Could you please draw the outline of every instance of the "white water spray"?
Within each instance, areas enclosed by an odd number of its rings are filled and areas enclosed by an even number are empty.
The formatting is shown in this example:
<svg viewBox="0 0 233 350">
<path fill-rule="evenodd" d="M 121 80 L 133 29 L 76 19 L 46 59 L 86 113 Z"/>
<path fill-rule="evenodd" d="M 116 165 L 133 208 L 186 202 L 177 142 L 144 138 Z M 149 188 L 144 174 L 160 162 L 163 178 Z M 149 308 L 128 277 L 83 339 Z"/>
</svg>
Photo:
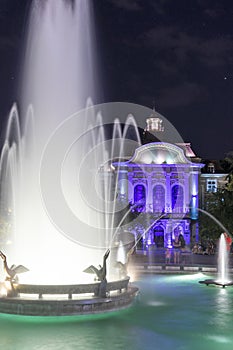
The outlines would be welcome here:
<svg viewBox="0 0 233 350">
<path fill-rule="evenodd" d="M 219 245 L 218 262 L 218 277 L 217 282 L 224 284 L 228 282 L 229 282 L 228 271 L 228 256 L 226 240 L 224 234 L 221 234 L 220 239 Z"/>
</svg>

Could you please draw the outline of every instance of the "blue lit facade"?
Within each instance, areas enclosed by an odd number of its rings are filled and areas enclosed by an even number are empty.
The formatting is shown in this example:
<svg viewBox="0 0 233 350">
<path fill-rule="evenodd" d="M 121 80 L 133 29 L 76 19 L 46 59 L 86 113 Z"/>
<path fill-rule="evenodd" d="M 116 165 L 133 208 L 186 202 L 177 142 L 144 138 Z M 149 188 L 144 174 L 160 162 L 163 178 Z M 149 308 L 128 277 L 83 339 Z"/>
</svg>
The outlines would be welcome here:
<svg viewBox="0 0 233 350">
<path fill-rule="evenodd" d="M 198 241 L 198 204 L 199 200 L 198 195 L 198 181 L 201 169 L 203 164 L 191 162 L 185 155 L 183 149 L 176 145 L 164 142 L 153 142 L 144 145 L 137 148 L 133 157 L 129 160 L 125 162 L 118 162 L 114 163 L 114 167 L 119 170 L 118 183 L 118 193 L 117 200 L 126 203 L 130 203 L 132 212 L 139 215 L 137 220 L 133 220 L 129 225 L 129 230 L 135 234 L 135 239 L 138 239 L 146 228 L 151 226 L 151 229 L 142 236 L 142 243 L 144 246 L 155 245 L 158 247 L 171 247 L 172 240 L 177 233 L 183 235 L 187 245 L 194 241 Z"/>
</svg>

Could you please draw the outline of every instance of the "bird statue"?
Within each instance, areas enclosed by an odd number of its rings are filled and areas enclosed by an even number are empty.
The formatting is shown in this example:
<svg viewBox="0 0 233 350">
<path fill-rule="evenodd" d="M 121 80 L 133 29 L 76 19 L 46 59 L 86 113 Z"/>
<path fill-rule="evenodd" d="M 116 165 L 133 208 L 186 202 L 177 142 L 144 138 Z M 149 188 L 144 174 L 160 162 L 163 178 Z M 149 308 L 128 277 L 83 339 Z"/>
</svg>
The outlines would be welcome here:
<svg viewBox="0 0 233 350">
<path fill-rule="evenodd" d="M 105 254 L 103 258 L 103 266 L 99 265 L 99 268 L 96 267 L 92 265 L 85 269 L 83 272 L 87 273 L 91 273 L 96 274 L 97 278 L 99 281 L 103 281 L 106 280 L 106 276 L 107 272 L 106 267 L 106 261 L 110 253 L 110 250 L 108 249 Z"/>
<path fill-rule="evenodd" d="M 4 265 L 4 269 L 7 276 L 6 275 L 6 280 L 7 280 L 13 283 L 14 282 L 18 282 L 18 278 L 17 274 L 23 273 L 29 271 L 25 266 L 21 265 L 15 266 L 17 265 L 13 265 L 9 268 L 8 264 L 7 263 L 7 259 L 5 255 L 0 250 L 0 257 L 2 258 Z"/>
</svg>

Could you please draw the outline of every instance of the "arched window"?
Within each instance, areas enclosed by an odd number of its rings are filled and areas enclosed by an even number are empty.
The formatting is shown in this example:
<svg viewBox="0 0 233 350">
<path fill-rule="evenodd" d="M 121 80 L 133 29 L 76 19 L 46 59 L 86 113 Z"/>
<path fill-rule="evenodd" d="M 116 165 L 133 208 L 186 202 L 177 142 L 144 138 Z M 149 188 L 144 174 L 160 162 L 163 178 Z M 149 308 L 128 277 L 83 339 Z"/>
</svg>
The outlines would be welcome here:
<svg viewBox="0 0 233 350">
<path fill-rule="evenodd" d="M 183 206 L 184 198 L 183 187 L 179 185 L 174 185 L 172 188 L 172 211 L 176 213 L 182 213 L 183 211 Z"/>
<path fill-rule="evenodd" d="M 161 185 L 155 185 L 153 189 L 153 212 L 162 213 L 164 213 L 165 203 L 165 190 L 163 186 Z"/>
<path fill-rule="evenodd" d="M 146 197 L 146 193 L 145 186 L 140 184 L 141 185 L 136 185 L 134 189 L 134 203 L 137 204 L 138 204 L 135 209 L 135 211 L 141 212 L 145 211 Z"/>
</svg>

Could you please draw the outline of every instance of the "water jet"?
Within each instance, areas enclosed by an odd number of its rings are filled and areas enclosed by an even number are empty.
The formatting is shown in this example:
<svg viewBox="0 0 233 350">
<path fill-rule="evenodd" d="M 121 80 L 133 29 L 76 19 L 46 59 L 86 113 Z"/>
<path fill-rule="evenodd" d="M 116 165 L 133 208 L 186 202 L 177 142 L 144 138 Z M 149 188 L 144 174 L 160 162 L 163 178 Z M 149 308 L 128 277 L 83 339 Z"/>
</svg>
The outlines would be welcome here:
<svg viewBox="0 0 233 350">
<path fill-rule="evenodd" d="M 225 235 L 222 233 L 220 237 L 219 247 L 218 258 L 218 274 L 217 279 L 208 279 L 201 281 L 199 281 L 199 283 L 207 285 L 214 285 L 219 286 L 224 288 L 227 286 L 232 286 L 233 284 L 233 280 L 230 279 L 228 273 L 228 255 L 226 241 Z"/>
<path fill-rule="evenodd" d="M 114 252 L 114 213 L 117 209 L 114 200 L 118 188 L 113 188 L 113 178 L 100 171 L 101 167 L 115 157 L 123 156 L 123 143 L 128 129 L 121 130 L 119 121 L 114 123 L 113 140 L 110 148 L 106 141 L 101 111 L 94 109 L 91 100 L 97 100 L 95 52 L 92 36 L 92 7 L 90 1 L 77 0 L 68 2 L 63 0 L 42 2 L 34 0 L 32 4 L 24 66 L 20 111 L 15 103 L 9 114 L 4 146 L 2 150 L 0 162 L 1 202 L 1 217 L 10 207 L 11 215 L 11 232 L 2 244 L 2 257 L 6 266 L 6 255 L 8 261 L 19 261 L 22 267 L 27 266 L 29 271 L 20 277 L 20 281 L 15 278 L 20 271 L 7 267 L 8 280 L 1 282 L 0 312 L 24 315 L 68 315 L 103 312 L 124 308 L 131 304 L 137 292 L 137 288 L 130 285 L 128 276 L 119 279 L 110 263 L 104 265 L 104 273 L 97 272 L 100 281 L 95 281 L 82 271 L 90 264 L 96 265 L 103 253 L 108 249 Z M 134 119 L 130 115 L 126 124 L 135 125 Z M 12 241 L 10 245 L 6 244 L 8 240 Z M 113 199 L 110 189 L 113 189 Z M 56 166 L 61 167 L 56 171 Z"/>
</svg>

